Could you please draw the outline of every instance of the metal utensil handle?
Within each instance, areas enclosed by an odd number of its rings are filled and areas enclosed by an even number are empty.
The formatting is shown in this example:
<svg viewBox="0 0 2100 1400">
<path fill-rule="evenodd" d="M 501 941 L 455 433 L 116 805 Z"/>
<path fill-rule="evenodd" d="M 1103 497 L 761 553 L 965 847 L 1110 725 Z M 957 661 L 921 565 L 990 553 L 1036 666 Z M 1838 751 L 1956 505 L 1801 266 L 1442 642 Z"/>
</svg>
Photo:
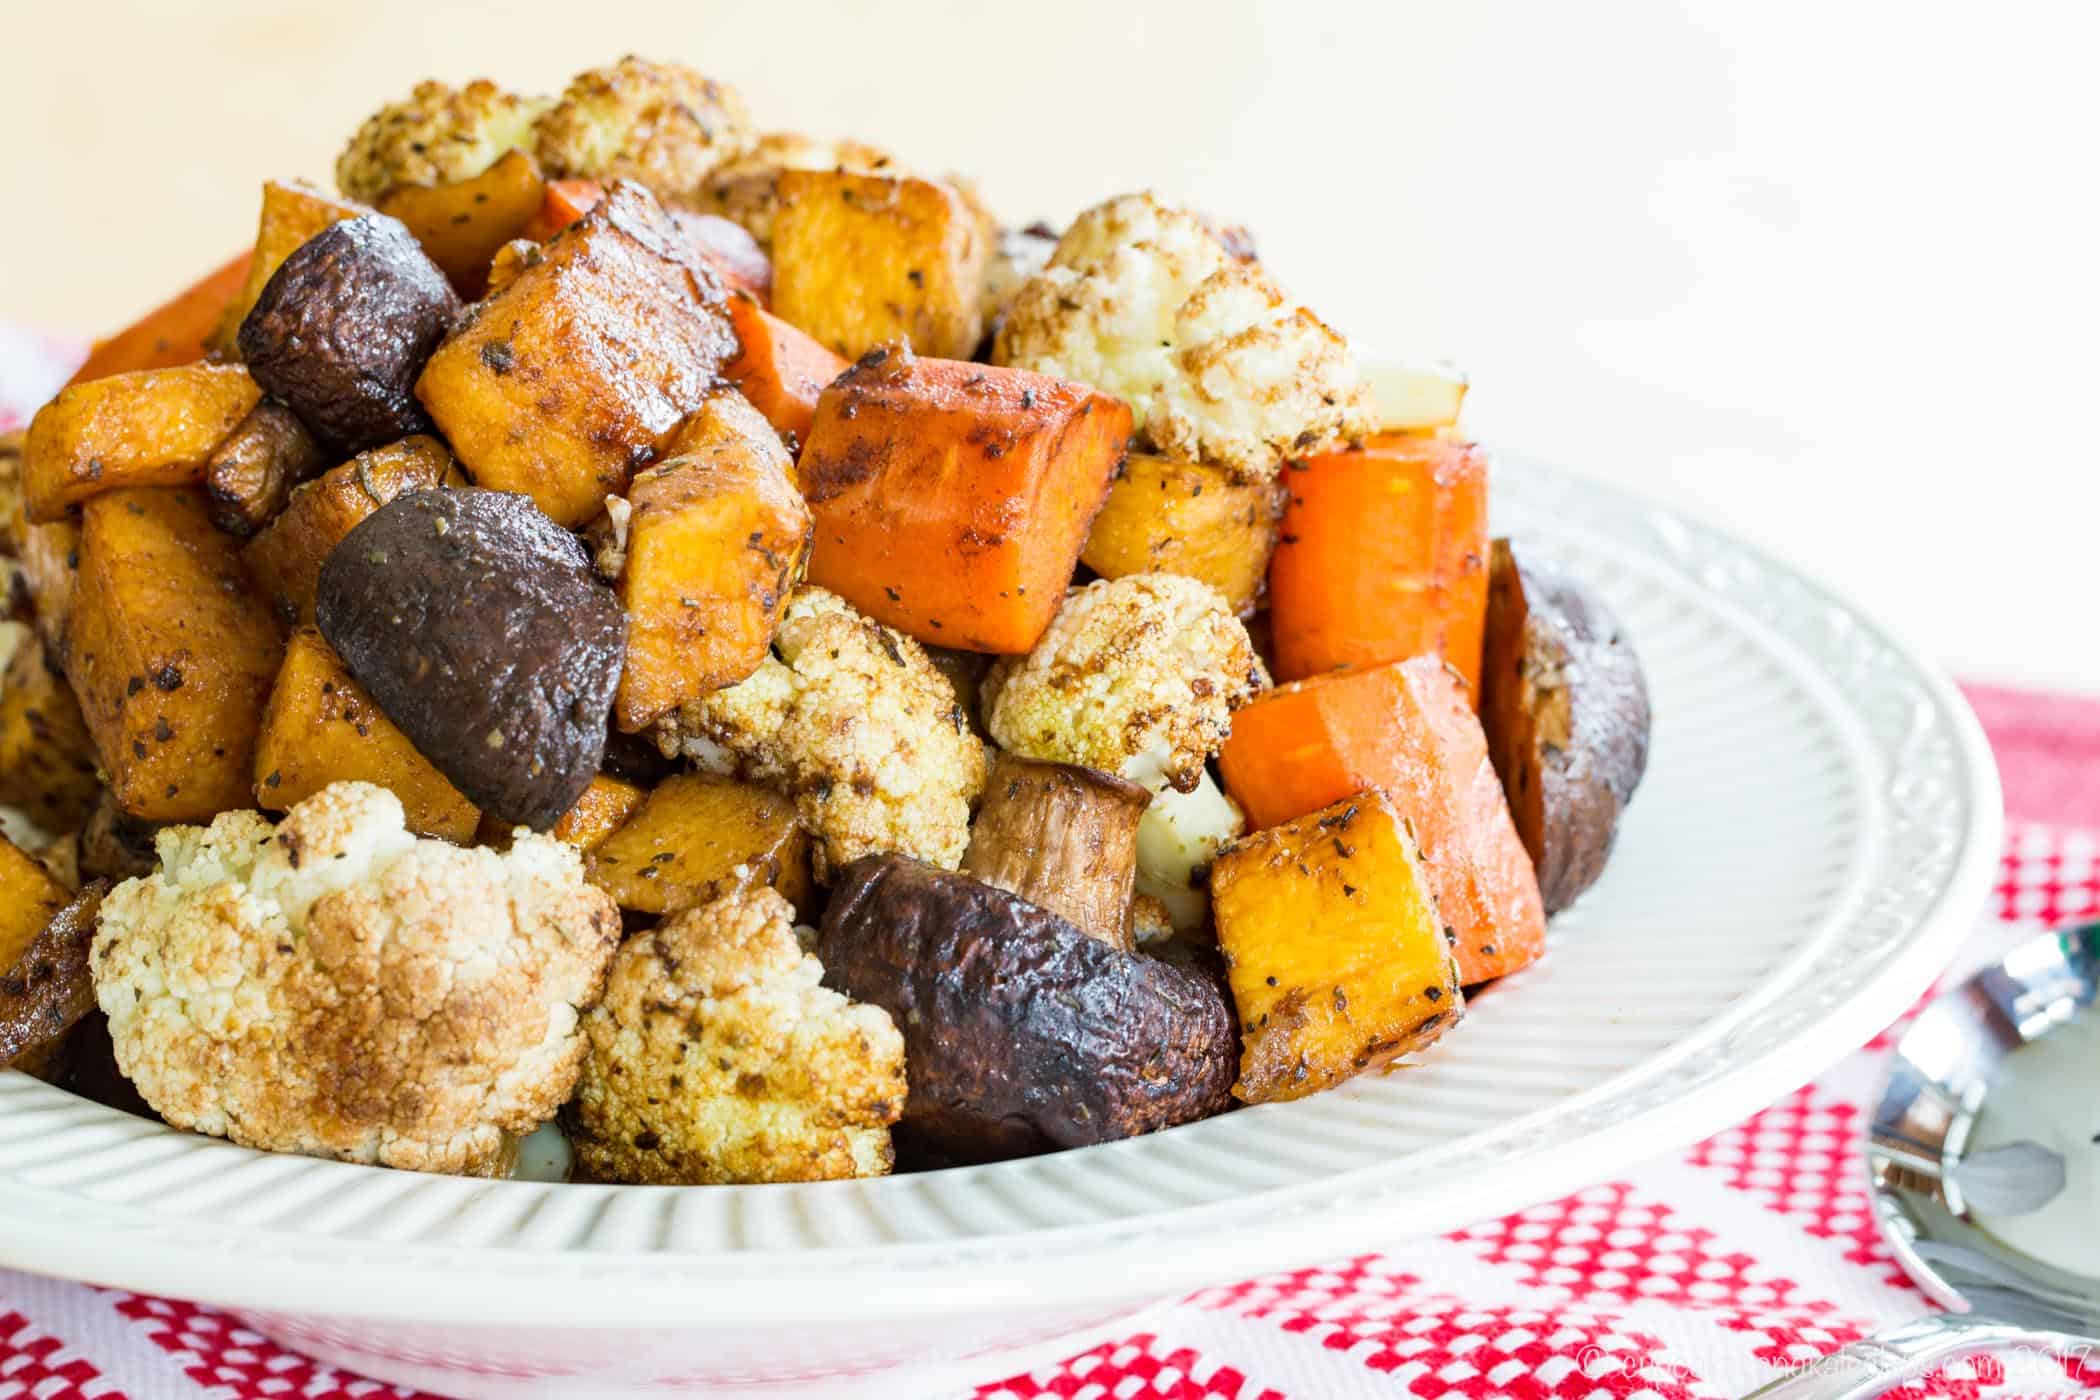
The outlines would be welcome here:
<svg viewBox="0 0 2100 1400">
<path fill-rule="evenodd" d="M 1976 1352 L 2023 1345 L 2046 1347 L 2062 1340 L 2059 1336 L 1969 1316 L 1936 1314 L 1887 1330 L 1844 1347 L 1803 1370 L 1757 1390 L 1743 1400 L 1871 1400 L 1932 1363 Z"/>
</svg>

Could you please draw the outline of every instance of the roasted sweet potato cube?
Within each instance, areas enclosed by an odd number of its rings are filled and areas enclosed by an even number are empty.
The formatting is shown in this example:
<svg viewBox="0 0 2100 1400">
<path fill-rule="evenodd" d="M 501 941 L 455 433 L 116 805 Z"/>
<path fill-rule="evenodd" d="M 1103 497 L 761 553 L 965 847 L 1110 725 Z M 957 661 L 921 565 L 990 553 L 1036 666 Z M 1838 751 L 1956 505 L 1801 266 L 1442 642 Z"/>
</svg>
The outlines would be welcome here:
<svg viewBox="0 0 2100 1400">
<path fill-rule="evenodd" d="M 42 640 L 31 635 L 16 648 L 0 681 L 0 803 L 20 808 L 48 832 L 67 832 L 77 828 L 99 790 L 94 747 L 74 695 L 62 676 L 54 671 Z"/>
<path fill-rule="evenodd" d="M 734 391 L 715 396 L 696 416 L 709 424 L 680 434 L 694 445 L 637 475 L 627 496 L 631 506 L 626 556 L 618 587 L 627 616 L 625 662 L 616 699 L 617 722 L 624 731 L 639 732 L 682 703 L 748 677 L 766 656 L 779 616 L 807 559 L 812 518 L 794 483 L 794 465 L 771 426 Z"/>
<path fill-rule="evenodd" d="M 701 774 L 680 774 L 661 782 L 630 820 L 592 850 L 587 859 L 587 877 L 614 896 L 621 909 L 659 915 L 702 903 L 746 881 L 769 884 L 799 910 L 806 909 L 811 891 L 808 836 L 797 820 L 793 802 L 778 793 L 731 779 Z"/>
<path fill-rule="evenodd" d="M 971 355 L 982 336 L 981 285 L 992 245 L 987 229 L 966 201 L 949 185 L 915 178 L 854 174 L 838 170 L 792 170 L 781 173 L 772 240 L 772 311 L 849 360 L 883 343 L 906 338 L 921 354 L 958 359 Z"/>
<path fill-rule="evenodd" d="M 729 312 L 739 343 L 736 356 L 724 366 L 724 374 L 782 435 L 798 446 L 807 441 L 819 397 L 825 387 L 847 369 L 849 363 L 800 330 L 762 308 L 758 301 L 746 292 L 730 296 Z"/>
<path fill-rule="evenodd" d="M 1211 873 L 1212 906 L 1243 1038 L 1241 1074 L 1233 1093 L 1246 1102 L 1288 1101 L 1324 1089 L 1432 1043 L 1460 1017 L 1463 1002 L 1458 974 L 1416 842 L 1398 811 L 1379 793 L 1367 792 L 1246 838 L 1222 854 Z"/>
<path fill-rule="evenodd" d="M 474 308 L 431 358 L 417 385 L 418 395 L 479 486 L 528 494 L 552 519 L 574 529 L 600 512 L 606 495 L 624 493 L 633 471 L 658 457 L 667 435 L 708 396 L 720 367 L 735 350 L 720 283 L 646 191 L 624 181 L 497 293 Z"/>
<path fill-rule="evenodd" d="M 32 421 L 23 451 L 22 484 L 29 520 L 38 523 L 54 522 L 91 495 L 125 487 L 182 486 L 202 482 L 211 453 L 233 432 L 262 396 L 260 388 L 241 366 L 201 364 L 115 375 L 70 386 L 42 408 Z"/>
<path fill-rule="evenodd" d="M 555 824 L 547 834 L 586 853 L 596 848 L 633 817 L 648 797 L 648 788 L 609 773 L 595 776 L 572 807 Z M 479 844 L 499 849 L 509 849 L 516 827 L 485 816 L 476 839 Z"/>
<path fill-rule="evenodd" d="M 207 344 L 212 350 L 232 351 L 240 325 L 260 297 L 265 286 L 286 258 L 308 239 L 333 223 L 373 212 L 363 205 L 330 196 L 304 181 L 265 181 L 257 235 L 241 289 L 231 298 Z"/>
<path fill-rule="evenodd" d="M 283 509 L 293 488 L 322 470 L 326 463 L 322 449 L 295 414 L 279 402 L 261 401 L 211 454 L 205 470 L 204 483 L 214 523 L 227 532 L 245 538 L 253 535 Z"/>
<path fill-rule="evenodd" d="M 1537 880 L 1488 755 L 1485 737 L 1463 681 L 1439 659 L 1427 656 L 1367 670 L 1331 673 L 1271 690 L 1237 712 L 1220 760 L 1228 789 L 1257 827 L 1275 826 L 1366 789 L 1379 789 L 1414 827 L 1442 913 L 1457 941 L 1456 958 L 1467 986 L 1504 975 L 1533 962 L 1545 948 L 1545 917 Z"/>
<path fill-rule="evenodd" d="M 211 525 L 202 491 L 164 488 L 113 491 L 93 497 L 83 505 L 79 570 L 65 664 L 110 786 L 127 814 L 156 821 L 207 821 L 221 811 L 249 805 L 253 750 L 264 706 L 283 655 L 281 636 L 265 605 L 251 591 L 232 540 Z"/>
<path fill-rule="evenodd" d="M 413 831 L 463 844 L 472 840 L 480 821 L 479 811 L 423 757 L 382 711 L 316 629 L 307 626 L 292 634 L 265 712 L 254 754 L 254 805 L 279 812 L 336 781 L 363 781 L 388 789 L 402 802 L 407 826 Z"/>
<path fill-rule="evenodd" d="M 439 486 L 453 473 L 454 464 L 442 441 L 418 434 L 362 453 L 294 490 L 283 510 L 243 550 L 244 561 L 262 595 L 286 623 L 311 624 L 314 619 L 314 599 L 320 570 L 329 553 L 355 525 L 403 492 Z"/>
<path fill-rule="evenodd" d="M 513 149 L 476 177 L 440 186 L 398 186 L 379 199 L 378 212 L 400 219 L 464 299 L 480 298 L 486 288 L 491 261 L 502 245 L 520 236 L 540 210 L 546 186 L 531 155 Z"/>
<path fill-rule="evenodd" d="M 1124 464 L 1088 534 L 1080 560 L 1105 579 L 1160 571 L 1195 578 L 1216 587 L 1243 616 L 1257 605 L 1277 531 L 1278 504 L 1272 483 L 1238 481 L 1224 468 L 1132 452 Z"/>
<path fill-rule="evenodd" d="M 935 646 L 994 653 L 1024 653 L 1032 647 L 1060 605 L 1087 533 L 1131 436 L 1129 407 L 1076 383 L 1019 370 L 915 357 L 906 349 L 871 352 L 824 391 L 798 471 L 817 523 L 809 579 L 847 598 L 863 612 Z"/>
</svg>

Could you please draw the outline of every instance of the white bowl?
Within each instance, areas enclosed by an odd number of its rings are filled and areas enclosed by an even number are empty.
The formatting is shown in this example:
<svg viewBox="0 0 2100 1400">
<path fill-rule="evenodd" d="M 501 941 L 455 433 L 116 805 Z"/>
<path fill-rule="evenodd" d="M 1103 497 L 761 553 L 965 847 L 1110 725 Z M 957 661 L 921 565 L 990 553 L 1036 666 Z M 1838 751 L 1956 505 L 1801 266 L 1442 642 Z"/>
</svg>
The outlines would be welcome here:
<svg viewBox="0 0 2100 1400">
<path fill-rule="evenodd" d="M 664 1393 L 717 1396 L 928 1395 L 1085 1347 L 1085 1334 L 1175 1292 L 1454 1228 L 1552 1198 L 1718 1129 L 1798 1085 L 1881 1028 L 1922 991 L 1987 894 L 2002 823 L 1995 771 L 1975 721 L 1950 683 L 1842 602 L 1723 534 L 1577 478 L 1504 457 L 1497 462 L 1496 526 L 1539 538 L 1616 606 L 1646 660 L 1656 716 L 1651 765 L 1606 878 L 1556 925 L 1545 961 L 1479 997 L 1462 1027 L 1410 1068 L 1292 1104 L 1251 1109 L 1151 1137 L 1017 1162 L 864 1182 L 680 1189 L 474 1182 L 256 1153 L 105 1110 L 15 1073 L 0 1075 L 0 1264 L 227 1306 L 276 1340 L 371 1376 L 465 1397 Z"/>
</svg>

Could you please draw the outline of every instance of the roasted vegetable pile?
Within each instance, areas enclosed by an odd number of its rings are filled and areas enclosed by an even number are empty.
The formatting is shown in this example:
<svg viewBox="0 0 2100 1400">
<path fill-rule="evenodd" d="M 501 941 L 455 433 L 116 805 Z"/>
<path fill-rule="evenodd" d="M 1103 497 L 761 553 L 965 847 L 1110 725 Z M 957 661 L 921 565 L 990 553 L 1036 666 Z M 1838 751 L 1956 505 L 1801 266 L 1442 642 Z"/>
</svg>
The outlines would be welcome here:
<svg viewBox="0 0 2100 1400">
<path fill-rule="evenodd" d="M 1598 880 L 1647 758 L 1648 694 L 1630 640 L 1601 600 L 1547 558 L 1487 533 L 1491 462 L 1457 427 L 1463 380 L 1424 369 L 1375 401 L 1344 337 L 1278 286 L 1245 230 L 1141 192 L 1108 199 L 1053 227 L 1003 227 L 968 184 L 865 145 L 765 130 L 731 86 L 678 65 L 626 58 L 545 97 L 428 82 L 363 122 L 337 164 L 338 195 L 292 179 L 265 184 L 252 248 L 110 339 L 0 456 L 10 615 L 0 626 L 0 1002 L 0 1063 L 246 1146 L 430 1171 L 503 1173 L 521 1135 L 558 1121 L 585 1179 L 699 1185 L 861 1176 L 1091 1145 L 1324 1090 L 1435 1044 L 1462 1021 L 1468 995 L 1548 953 L 1548 920 Z"/>
</svg>

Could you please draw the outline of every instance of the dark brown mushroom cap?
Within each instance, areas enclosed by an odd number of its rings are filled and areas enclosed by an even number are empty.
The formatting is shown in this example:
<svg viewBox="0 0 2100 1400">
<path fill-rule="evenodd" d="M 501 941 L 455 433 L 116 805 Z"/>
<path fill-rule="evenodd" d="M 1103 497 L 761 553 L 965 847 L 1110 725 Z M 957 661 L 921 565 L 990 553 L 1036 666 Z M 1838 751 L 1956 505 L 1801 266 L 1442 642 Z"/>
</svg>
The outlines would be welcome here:
<svg viewBox="0 0 2100 1400">
<path fill-rule="evenodd" d="M 452 783 L 492 819 L 546 830 L 566 812 L 599 770 L 606 751 L 608 713 L 623 663 L 625 618 L 612 591 L 596 579 L 581 544 L 520 495 L 475 489 L 433 489 L 402 494 L 351 529 L 322 566 L 316 601 L 318 627 L 384 712 Z"/>
<path fill-rule="evenodd" d="M 238 331 L 237 347 L 252 376 L 270 394 L 285 403 L 323 446 L 340 458 L 431 428 L 413 389 L 425 363 L 458 318 L 463 306 L 447 280 L 400 221 L 377 214 L 336 222 L 297 248 L 272 276 Z"/>
</svg>

